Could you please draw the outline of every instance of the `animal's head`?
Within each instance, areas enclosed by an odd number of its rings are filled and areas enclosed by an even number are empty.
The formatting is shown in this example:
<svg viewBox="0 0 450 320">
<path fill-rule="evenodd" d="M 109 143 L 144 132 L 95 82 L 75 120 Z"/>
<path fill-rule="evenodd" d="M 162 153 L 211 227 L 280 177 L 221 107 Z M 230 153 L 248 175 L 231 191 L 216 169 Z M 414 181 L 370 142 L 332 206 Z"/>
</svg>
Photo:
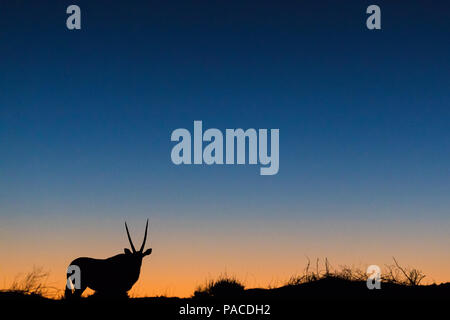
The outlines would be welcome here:
<svg viewBox="0 0 450 320">
<path fill-rule="evenodd" d="M 124 248 L 124 252 L 127 257 L 133 258 L 139 261 L 142 261 L 142 258 L 152 253 L 152 248 L 150 248 L 144 251 L 144 249 L 147 237 L 148 223 L 148 219 L 147 219 L 144 237 L 142 244 L 139 251 L 136 251 L 136 250 L 131 239 L 127 224 L 125 221 L 125 226 L 128 238 L 132 250 L 131 252 L 128 248 Z"/>
</svg>

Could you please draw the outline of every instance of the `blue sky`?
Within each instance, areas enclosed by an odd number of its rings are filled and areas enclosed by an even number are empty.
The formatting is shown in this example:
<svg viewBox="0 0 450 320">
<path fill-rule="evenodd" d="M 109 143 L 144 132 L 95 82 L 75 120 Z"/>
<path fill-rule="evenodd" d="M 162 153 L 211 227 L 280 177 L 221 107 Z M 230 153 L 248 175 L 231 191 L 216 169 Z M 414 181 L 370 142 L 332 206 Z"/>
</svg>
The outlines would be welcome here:
<svg viewBox="0 0 450 320">
<path fill-rule="evenodd" d="M 382 31 L 370 32 L 365 27 L 365 2 L 345 4 L 303 2 L 299 4 L 262 2 L 200 3 L 196 5 L 180 2 L 165 5 L 160 2 L 132 3 L 128 6 L 106 2 L 79 2 L 82 12 L 82 31 L 68 31 L 65 27 L 65 1 L 55 5 L 45 1 L 41 4 L 25 2 L 2 6 L 1 55 L 3 65 L 0 79 L 2 174 L 1 188 L 5 205 L 14 207 L 23 198 L 39 208 L 39 202 L 66 199 L 72 204 L 100 198 L 110 202 L 152 203 L 158 207 L 176 196 L 187 203 L 201 200 L 206 204 L 231 198 L 242 206 L 250 199 L 264 208 L 282 198 L 282 207 L 305 205 L 312 209 L 335 204 L 343 208 L 383 204 L 431 208 L 427 214 L 445 214 L 439 204 L 448 204 L 449 123 L 448 20 L 442 2 L 426 9 L 420 2 L 403 5 L 382 3 Z M 192 130 L 193 120 L 203 120 L 204 128 L 280 128 L 280 173 L 273 177 L 259 177 L 258 166 L 175 167 L 170 161 L 170 133 L 181 126 Z"/>
</svg>

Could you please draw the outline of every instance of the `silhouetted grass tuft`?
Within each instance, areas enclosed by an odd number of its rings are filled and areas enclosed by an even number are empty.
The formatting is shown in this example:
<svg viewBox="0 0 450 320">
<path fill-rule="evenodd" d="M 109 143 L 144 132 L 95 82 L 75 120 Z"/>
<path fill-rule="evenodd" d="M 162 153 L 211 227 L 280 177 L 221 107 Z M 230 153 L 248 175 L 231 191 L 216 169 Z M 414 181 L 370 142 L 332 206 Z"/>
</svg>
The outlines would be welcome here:
<svg viewBox="0 0 450 320">
<path fill-rule="evenodd" d="M 44 271 L 42 267 L 33 267 L 33 270 L 23 276 L 17 276 L 11 284 L 8 289 L 0 291 L 4 292 L 13 293 L 19 295 L 26 295 L 44 297 L 50 297 L 48 296 L 56 297 L 59 291 L 58 289 L 47 285 L 47 282 L 49 274 L 48 272 Z"/>
<path fill-rule="evenodd" d="M 229 276 L 226 274 L 222 274 L 219 278 L 215 280 L 211 280 L 207 281 L 205 285 L 198 287 L 194 293 L 194 298 L 205 297 L 227 297 L 239 295 L 244 292 L 245 286 L 235 277 Z"/>
<path fill-rule="evenodd" d="M 303 273 L 299 275 L 292 276 L 286 283 L 287 286 L 294 286 L 326 279 L 335 279 L 351 281 L 367 281 L 369 275 L 363 270 L 357 267 L 341 266 L 338 268 L 333 268 L 330 264 L 326 257 L 322 266 L 319 259 L 317 259 L 313 268 L 309 259 Z M 419 286 L 425 277 L 424 273 L 418 269 L 403 267 L 393 258 L 395 264 L 389 265 L 385 265 L 381 273 L 381 279 L 382 283 L 388 283 L 409 286 Z"/>
</svg>

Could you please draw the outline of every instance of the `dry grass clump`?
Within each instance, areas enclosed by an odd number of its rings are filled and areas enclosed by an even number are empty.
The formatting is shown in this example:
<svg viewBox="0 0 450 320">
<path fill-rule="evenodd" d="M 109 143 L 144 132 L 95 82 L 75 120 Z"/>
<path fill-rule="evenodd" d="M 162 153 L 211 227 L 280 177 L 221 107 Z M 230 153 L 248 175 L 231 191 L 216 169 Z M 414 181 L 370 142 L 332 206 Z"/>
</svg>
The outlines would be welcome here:
<svg viewBox="0 0 450 320">
<path fill-rule="evenodd" d="M 423 280 L 426 276 L 422 271 L 415 268 L 404 267 L 400 266 L 395 257 L 393 257 L 394 265 L 386 265 L 383 273 L 382 274 L 382 281 L 399 284 L 411 286 L 419 286 Z"/>
<path fill-rule="evenodd" d="M 357 267 L 341 266 L 338 268 L 333 268 L 326 257 L 322 266 L 318 257 L 314 267 L 311 267 L 311 263 L 309 259 L 305 268 L 302 274 L 293 276 L 287 281 L 286 285 L 293 286 L 325 279 L 337 279 L 351 281 L 367 281 L 369 275 L 362 269 Z M 384 269 L 381 273 L 381 281 L 384 283 L 389 283 L 410 286 L 419 286 L 426 275 L 422 271 L 415 268 L 403 267 L 393 258 L 395 264 L 385 265 Z"/>
<path fill-rule="evenodd" d="M 245 287 L 235 276 L 230 276 L 225 273 L 225 274 L 220 275 L 218 279 L 206 281 L 206 284 L 197 288 L 194 293 L 194 297 L 198 298 L 201 297 L 226 297 L 238 295 L 244 292 Z"/>
<path fill-rule="evenodd" d="M 61 292 L 56 288 L 52 287 L 47 284 L 48 280 L 49 274 L 48 272 L 44 271 L 42 267 L 33 267 L 33 270 L 24 275 L 25 276 L 20 275 L 16 276 L 16 277 L 11 284 L 6 290 L 2 290 L 0 291 L 28 295 L 32 295 L 46 297 L 56 297 Z"/>
</svg>

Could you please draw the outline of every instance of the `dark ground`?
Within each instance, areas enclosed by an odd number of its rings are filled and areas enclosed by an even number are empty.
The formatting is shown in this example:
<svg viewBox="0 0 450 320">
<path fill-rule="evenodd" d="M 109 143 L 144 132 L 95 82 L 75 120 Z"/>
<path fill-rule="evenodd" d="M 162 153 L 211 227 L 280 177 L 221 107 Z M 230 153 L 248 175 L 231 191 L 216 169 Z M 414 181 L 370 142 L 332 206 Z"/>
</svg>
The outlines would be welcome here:
<svg viewBox="0 0 450 320">
<path fill-rule="evenodd" d="M 29 316 L 61 317 L 68 316 L 95 318 L 104 318 L 112 315 L 117 316 L 125 314 L 129 318 L 136 316 L 147 319 L 267 319 L 296 319 L 305 318 L 312 313 L 316 318 L 331 317 L 337 316 L 351 318 L 383 317 L 414 315 L 422 311 L 428 312 L 440 307 L 450 306 L 450 283 L 438 285 L 416 286 L 414 287 L 388 283 L 382 284 L 381 290 L 368 290 L 364 281 L 351 281 L 339 279 L 323 279 L 299 285 L 294 285 L 271 289 L 250 289 L 232 292 L 222 292 L 216 296 L 204 295 L 191 298 L 176 298 L 156 297 L 121 299 L 90 297 L 75 301 L 47 299 L 37 295 L 28 295 L 12 292 L 0 292 L 0 307 L 4 313 L 7 309 L 12 310 L 14 314 L 22 317 Z M 270 305 L 270 311 L 264 306 L 263 310 L 271 314 L 246 315 L 230 314 L 224 315 L 224 305 L 242 305 Z M 204 315 L 180 315 L 180 309 L 188 305 L 192 307 L 204 306 L 215 307 L 211 318 Z M 432 318 L 429 313 L 426 318 Z M 384 312 L 389 309 L 389 313 Z"/>
</svg>

